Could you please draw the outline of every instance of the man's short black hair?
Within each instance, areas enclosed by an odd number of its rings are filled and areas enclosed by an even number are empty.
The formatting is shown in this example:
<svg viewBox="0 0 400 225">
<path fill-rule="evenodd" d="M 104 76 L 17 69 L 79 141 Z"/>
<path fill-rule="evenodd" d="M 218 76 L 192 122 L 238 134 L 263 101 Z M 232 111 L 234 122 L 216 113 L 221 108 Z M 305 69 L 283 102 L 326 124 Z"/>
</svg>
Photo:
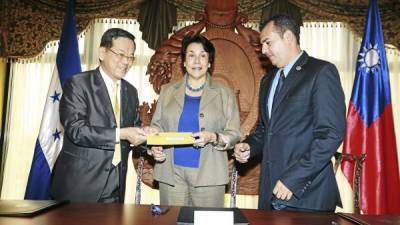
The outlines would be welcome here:
<svg viewBox="0 0 400 225">
<path fill-rule="evenodd" d="M 295 35 L 297 42 L 297 44 L 300 44 L 300 27 L 293 17 L 283 14 L 278 14 L 271 17 L 267 20 L 262 23 L 260 31 L 270 22 L 273 22 L 275 27 L 277 31 L 280 35 L 282 38 L 285 31 L 289 30 Z"/>
<path fill-rule="evenodd" d="M 104 33 L 101 39 L 100 46 L 100 47 L 111 48 L 112 46 L 112 41 L 117 38 L 122 37 L 124 37 L 130 39 L 135 45 L 135 39 L 134 35 L 127 31 L 119 28 L 110 28 Z"/>
<path fill-rule="evenodd" d="M 182 42 L 182 46 L 181 51 L 182 62 L 184 62 L 186 58 L 186 54 L 187 48 L 191 43 L 198 43 L 202 45 L 204 49 L 208 54 L 209 58 L 209 62 L 211 66 L 213 65 L 215 57 L 215 49 L 212 43 L 206 38 L 200 34 L 196 34 L 194 35 L 187 35 L 183 38 Z"/>
</svg>

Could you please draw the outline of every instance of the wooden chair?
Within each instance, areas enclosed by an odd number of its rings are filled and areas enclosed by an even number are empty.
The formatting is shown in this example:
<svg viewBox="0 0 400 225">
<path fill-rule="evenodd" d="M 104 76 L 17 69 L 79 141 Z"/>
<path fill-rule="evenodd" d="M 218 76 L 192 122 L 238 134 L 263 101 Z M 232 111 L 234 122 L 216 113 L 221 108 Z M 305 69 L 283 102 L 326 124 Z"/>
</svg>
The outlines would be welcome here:
<svg viewBox="0 0 400 225">
<path fill-rule="evenodd" d="M 361 174 L 363 167 L 363 162 L 366 158 L 366 154 L 362 154 L 358 156 L 357 156 L 350 154 L 345 154 L 338 152 L 337 151 L 334 155 L 335 161 L 335 175 L 337 171 L 343 160 L 355 161 L 354 174 L 353 182 L 354 198 L 354 205 L 355 213 L 360 213 L 360 180 Z"/>
</svg>

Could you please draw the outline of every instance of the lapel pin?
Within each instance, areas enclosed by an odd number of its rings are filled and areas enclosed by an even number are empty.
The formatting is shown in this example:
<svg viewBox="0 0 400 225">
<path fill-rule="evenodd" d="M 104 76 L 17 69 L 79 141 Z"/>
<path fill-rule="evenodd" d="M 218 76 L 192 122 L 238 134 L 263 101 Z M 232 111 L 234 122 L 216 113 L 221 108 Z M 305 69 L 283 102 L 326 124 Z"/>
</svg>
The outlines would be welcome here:
<svg viewBox="0 0 400 225">
<path fill-rule="evenodd" d="M 300 66 L 296 66 L 296 70 L 299 71 L 303 68 Z"/>
</svg>

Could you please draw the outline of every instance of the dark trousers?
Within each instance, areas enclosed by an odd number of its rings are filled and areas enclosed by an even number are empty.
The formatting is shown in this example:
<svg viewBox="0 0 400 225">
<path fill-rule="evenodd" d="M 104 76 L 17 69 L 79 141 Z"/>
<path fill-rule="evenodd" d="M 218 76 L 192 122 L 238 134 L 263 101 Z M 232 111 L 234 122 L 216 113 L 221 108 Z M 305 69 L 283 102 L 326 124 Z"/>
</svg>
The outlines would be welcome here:
<svg viewBox="0 0 400 225">
<path fill-rule="evenodd" d="M 120 171 L 121 163 L 120 163 L 116 166 L 112 166 L 109 173 L 106 184 L 105 185 L 102 193 L 98 202 L 105 203 L 113 203 L 120 202 Z"/>
</svg>

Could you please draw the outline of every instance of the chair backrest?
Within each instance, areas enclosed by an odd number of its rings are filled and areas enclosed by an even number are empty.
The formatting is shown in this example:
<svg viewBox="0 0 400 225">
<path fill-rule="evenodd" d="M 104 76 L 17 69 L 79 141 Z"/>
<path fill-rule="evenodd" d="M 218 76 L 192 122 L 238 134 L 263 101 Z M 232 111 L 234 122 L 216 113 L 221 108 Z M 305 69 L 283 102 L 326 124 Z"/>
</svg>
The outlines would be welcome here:
<svg viewBox="0 0 400 225">
<path fill-rule="evenodd" d="M 349 154 L 343 154 L 339 152 L 334 153 L 335 163 L 335 175 L 337 171 L 343 160 L 353 161 L 355 163 L 354 172 L 353 182 L 354 200 L 354 212 L 359 214 L 360 212 L 360 180 L 361 174 L 363 167 L 363 162 L 366 158 L 366 154 L 361 154 L 360 156 L 356 156 Z"/>
</svg>

